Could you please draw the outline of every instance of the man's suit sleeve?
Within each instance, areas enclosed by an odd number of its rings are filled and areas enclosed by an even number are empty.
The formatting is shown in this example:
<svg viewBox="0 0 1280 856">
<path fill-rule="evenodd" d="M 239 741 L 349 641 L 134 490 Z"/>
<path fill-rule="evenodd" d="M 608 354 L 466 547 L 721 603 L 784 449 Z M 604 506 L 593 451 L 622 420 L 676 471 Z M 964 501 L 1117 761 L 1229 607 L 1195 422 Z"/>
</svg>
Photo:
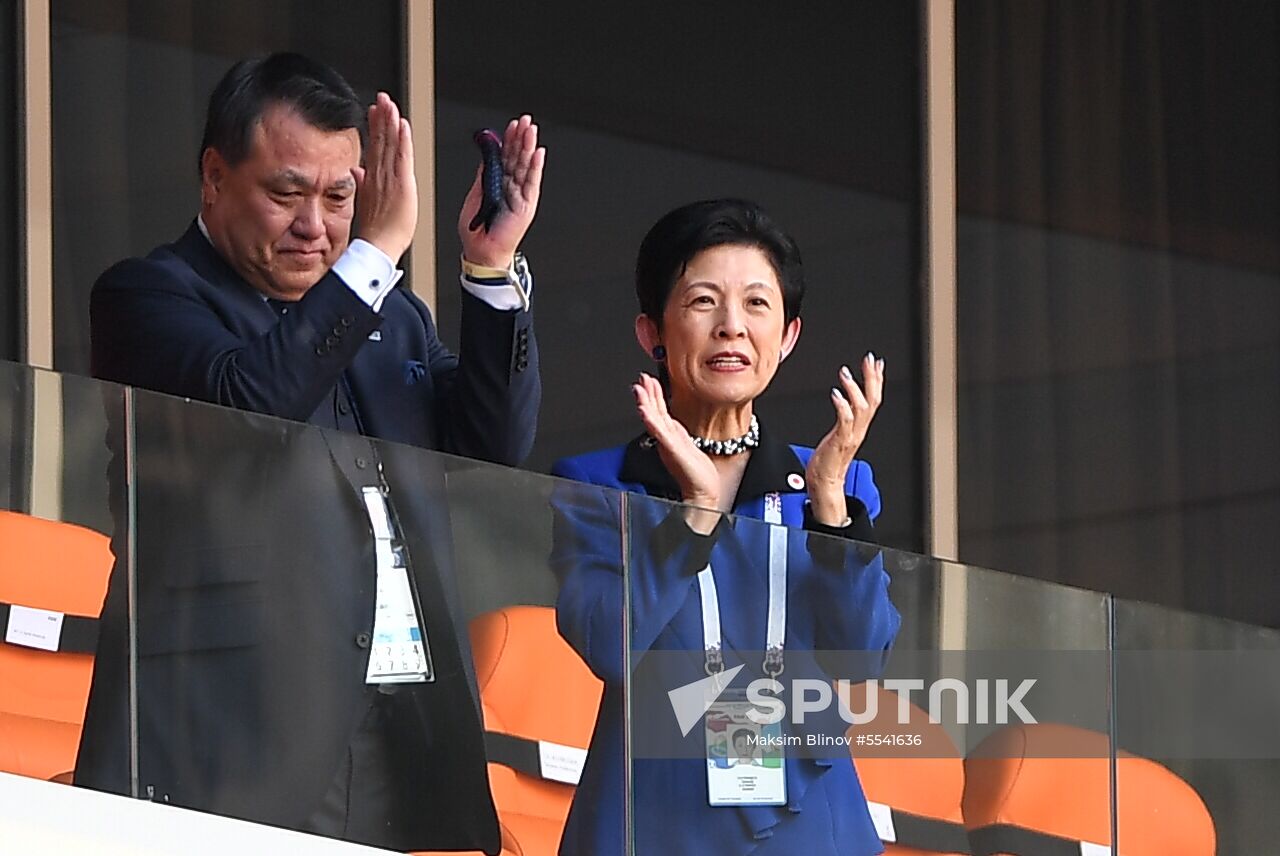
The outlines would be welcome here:
<svg viewBox="0 0 1280 856">
<path fill-rule="evenodd" d="M 182 263 L 132 259 L 117 264 L 102 275 L 93 288 L 90 305 L 93 374 L 99 378 L 217 404 L 300 421 L 307 420 L 331 390 L 370 332 L 378 327 L 382 319 L 347 288 L 337 276 L 329 272 L 288 313 L 263 334 L 243 339 L 201 294 L 202 281 Z"/>
<path fill-rule="evenodd" d="M 537 345 L 530 311 L 497 311 L 469 293 L 462 292 L 460 354 L 454 355 L 440 342 L 429 309 L 407 289 L 403 293 L 420 316 L 428 338 L 429 368 L 436 400 L 434 406 L 441 449 L 456 454 L 511 465 L 519 464 L 531 451 L 536 431 L 541 392 Z"/>
</svg>

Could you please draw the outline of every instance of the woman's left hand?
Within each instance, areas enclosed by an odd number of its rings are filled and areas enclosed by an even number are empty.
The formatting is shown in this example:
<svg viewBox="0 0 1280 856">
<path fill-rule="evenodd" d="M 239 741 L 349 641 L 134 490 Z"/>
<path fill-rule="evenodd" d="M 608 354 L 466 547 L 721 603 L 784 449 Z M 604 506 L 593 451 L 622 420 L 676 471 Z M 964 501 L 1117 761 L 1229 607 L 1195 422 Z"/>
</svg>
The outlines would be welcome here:
<svg viewBox="0 0 1280 856">
<path fill-rule="evenodd" d="M 814 520 L 826 526 L 841 526 L 846 521 L 847 509 L 844 487 L 848 470 L 865 438 L 871 423 L 882 400 L 884 381 L 884 360 L 869 352 L 862 362 L 863 387 L 859 386 L 847 366 L 842 368 L 839 375 L 840 386 L 831 388 L 831 400 L 836 412 L 836 423 L 819 443 L 809 461 L 806 471 L 806 479 Z"/>
</svg>

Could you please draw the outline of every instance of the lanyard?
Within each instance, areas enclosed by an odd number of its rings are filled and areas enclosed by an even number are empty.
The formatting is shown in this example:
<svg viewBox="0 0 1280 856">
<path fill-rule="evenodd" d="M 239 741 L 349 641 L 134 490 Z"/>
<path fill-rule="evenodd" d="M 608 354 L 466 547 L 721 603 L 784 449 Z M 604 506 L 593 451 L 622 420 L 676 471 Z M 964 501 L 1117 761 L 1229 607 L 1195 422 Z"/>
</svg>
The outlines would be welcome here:
<svg viewBox="0 0 1280 856">
<path fill-rule="evenodd" d="M 769 525 L 769 586 L 766 645 L 763 668 L 765 673 L 774 678 L 784 670 L 783 657 L 786 622 L 786 575 L 787 529 L 781 525 L 781 500 L 779 492 L 765 494 L 765 520 Z M 706 671 L 710 676 L 724 669 L 719 601 L 710 563 L 697 574 L 701 603 Z"/>
</svg>

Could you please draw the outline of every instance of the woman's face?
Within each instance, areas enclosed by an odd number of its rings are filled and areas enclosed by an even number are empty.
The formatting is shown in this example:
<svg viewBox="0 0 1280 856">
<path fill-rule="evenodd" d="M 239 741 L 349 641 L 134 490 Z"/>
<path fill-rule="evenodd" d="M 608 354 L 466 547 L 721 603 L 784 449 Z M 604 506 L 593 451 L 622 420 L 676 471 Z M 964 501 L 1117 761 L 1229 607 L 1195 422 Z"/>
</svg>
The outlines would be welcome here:
<svg viewBox="0 0 1280 856">
<path fill-rule="evenodd" d="M 800 330 L 799 318 L 786 324 L 782 291 L 777 275 L 766 254 L 756 246 L 722 245 L 705 249 L 692 258 L 667 299 L 661 332 L 644 314 L 637 321 L 637 335 L 648 352 L 658 343 L 665 347 L 673 401 L 716 407 L 727 407 L 749 403 L 766 389 L 781 362 L 794 346 Z"/>
</svg>

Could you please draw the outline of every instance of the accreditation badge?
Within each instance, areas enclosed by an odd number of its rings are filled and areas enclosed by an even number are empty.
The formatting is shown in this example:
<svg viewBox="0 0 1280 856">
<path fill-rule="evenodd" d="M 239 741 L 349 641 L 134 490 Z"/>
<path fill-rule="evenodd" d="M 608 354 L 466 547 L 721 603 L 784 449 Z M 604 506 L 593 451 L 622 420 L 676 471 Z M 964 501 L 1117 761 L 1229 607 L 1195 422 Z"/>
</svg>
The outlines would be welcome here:
<svg viewBox="0 0 1280 856">
<path fill-rule="evenodd" d="M 744 690 L 726 690 L 708 709 L 704 719 L 709 803 L 713 806 L 756 805 L 786 805 L 785 756 L 785 739 L 780 722 L 762 725 L 753 721 L 747 714 L 757 707 L 748 701 Z"/>
<path fill-rule="evenodd" d="M 362 491 L 374 535 L 376 570 L 375 608 L 371 643 L 365 681 L 369 684 L 419 683 L 434 681 L 429 645 L 424 633 L 403 552 L 396 545 L 384 496 L 378 488 L 366 487 Z"/>
<path fill-rule="evenodd" d="M 379 572 L 374 627 L 365 683 L 419 683 L 433 680 L 430 653 L 415 610 L 406 568 L 398 567 Z"/>
</svg>

